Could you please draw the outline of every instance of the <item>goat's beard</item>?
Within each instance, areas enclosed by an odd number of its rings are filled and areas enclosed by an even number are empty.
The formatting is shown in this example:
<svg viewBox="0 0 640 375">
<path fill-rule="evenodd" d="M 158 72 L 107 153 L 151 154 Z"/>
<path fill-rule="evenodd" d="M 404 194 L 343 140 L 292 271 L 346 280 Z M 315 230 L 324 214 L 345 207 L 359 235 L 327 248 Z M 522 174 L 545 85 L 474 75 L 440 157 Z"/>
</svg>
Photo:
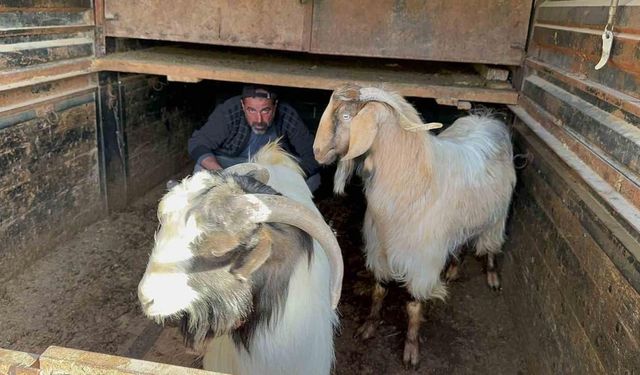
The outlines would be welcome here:
<svg viewBox="0 0 640 375">
<path fill-rule="evenodd" d="M 336 171 L 334 177 L 334 193 L 338 195 L 344 195 L 345 185 L 349 182 L 357 164 L 353 159 L 348 160 L 341 160 L 338 162 Z"/>
<path fill-rule="evenodd" d="M 184 311 L 181 320 L 181 329 L 186 345 L 198 351 L 202 351 L 207 338 L 228 334 L 237 328 L 238 322 L 243 321 L 248 317 L 251 311 L 252 301 L 252 297 L 249 290 L 244 291 L 240 290 L 232 296 L 223 296 L 208 292 L 203 298 L 196 301 Z"/>
</svg>

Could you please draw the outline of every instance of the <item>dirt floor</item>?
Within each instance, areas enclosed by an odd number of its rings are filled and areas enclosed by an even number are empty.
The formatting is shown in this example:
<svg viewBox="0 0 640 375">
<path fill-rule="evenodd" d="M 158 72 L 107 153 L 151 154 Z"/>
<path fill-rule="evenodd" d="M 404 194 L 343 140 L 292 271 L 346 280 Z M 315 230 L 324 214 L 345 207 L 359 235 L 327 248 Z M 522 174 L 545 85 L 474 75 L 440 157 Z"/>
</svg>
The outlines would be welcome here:
<svg viewBox="0 0 640 375">
<path fill-rule="evenodd" d="M 22 275 L 0 286 L 0 348 L 39 353 L 54 345 L 144 359 L 185 366 L 197 366 L 196 356 L 184 348 L 179 334 L 175 328 L 162 328 L 143 317 L 137 301 L 136 288 L 145 268 L 157 223 L 156 216 L 157 203 L 163 192 L 163 187 L 159 186 L 129 208 L 82 230 L 70 241 L 51 250 L 48 255 L 26 269 Z M 467 256 L 461 280 L 450 285 L 448 302 L 431 302 L 426 305 L 425 321 L 421 330 L 421 364 L 417 371 L 403 369 L 401 358 L 404 340 L 405 320 L 404 304 L 408 297 L 401 287 L 392 287 L 387 298 L 378 335 L 366 342 L 353 339 L 353 335 L 369 308 L 369 290 L 373 281 L 365 270 L 361 251 L 360 229 L 364 203 L 356 185 L 342 198 L 331 197 L 330 192 L 324 191 L 318 195 L 317 202 L 325 217 L 337 231 L 345 258 L 346 275 L 340 307 L 341 328 L 336 340 L 336 374 L 522 374 L 523 363 L 516 339 L 516 319 L 510 316 L 504 299 L 506 293 L 518 293 L 506 284 L 501 292 L 492 292 L 485 284 L 480 262 Z"/>
</svg>

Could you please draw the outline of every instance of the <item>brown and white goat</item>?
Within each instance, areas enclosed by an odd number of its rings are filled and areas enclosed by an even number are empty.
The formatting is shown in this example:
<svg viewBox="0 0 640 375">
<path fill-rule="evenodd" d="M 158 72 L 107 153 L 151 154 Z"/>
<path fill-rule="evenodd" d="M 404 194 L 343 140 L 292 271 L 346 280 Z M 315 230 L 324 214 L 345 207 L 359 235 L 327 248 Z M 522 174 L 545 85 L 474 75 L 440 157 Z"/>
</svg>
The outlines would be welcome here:
<svg viewBox="0 0 640 375">
<path fill-rule="evenodd" d="M 447 259 L 463 244 L 474 240 L 476 255 L 488 255 L 487 280 L 492 288 L 500 287 L 494 264 L 494 255 L 500 252 L 504 239 L 505 223 L 516 178 L 512 158 L 512 147 L 508 129 L 502 122 L 485 115 L 473 115 L 460 118 L 438 136 L 431 135 L 427 130 L 443 126 L 437 123 L 423 124 L 415 109 L 399 95 L 378 88 L 347 85 L 335 90 L 321 119 L 314 144 L 314 153 L 318 163 L 329 164 L 340 158 L 334 182 L 334 191 L 340 194 L 356 167 L 363 177 L 367 206 L 363 228 L 367 266 L 376 278 L 369 317 L 357 333 L 364 338 L 373 336 L 380 317 L 380 311 L 386 291 L 381 282 L 395 280 L 403 283 L 414 299 L 406 305 L 409 319 L 403 359 L 406 365 L 417 365 L 419 357 L 418 332 L 422 316 L 422 301 L 434 298 L 444 299 L 447 291 L 440 277 Z"/>
<path fill-rule="evenodd" d="M 145 315 L 159 322 L 172 317 L 181 318 L 186 340 L 199 349 L 206 345 L 202 367 L 208 370 L 237 374 L 329 374 L 334 360 L 333 331 L 337 321 L 335 311 L 340 295 L 343 267 L 339 244 L 317 209 L 297 163 L 273 143 L 264 147 L 254 158 L 255 164 L 241 164 L 219 172 L 199 172 L 172 188 L 161 200 L 157 214 L 161 223 L 147 269 L 137 289 Z"/>
</svg>

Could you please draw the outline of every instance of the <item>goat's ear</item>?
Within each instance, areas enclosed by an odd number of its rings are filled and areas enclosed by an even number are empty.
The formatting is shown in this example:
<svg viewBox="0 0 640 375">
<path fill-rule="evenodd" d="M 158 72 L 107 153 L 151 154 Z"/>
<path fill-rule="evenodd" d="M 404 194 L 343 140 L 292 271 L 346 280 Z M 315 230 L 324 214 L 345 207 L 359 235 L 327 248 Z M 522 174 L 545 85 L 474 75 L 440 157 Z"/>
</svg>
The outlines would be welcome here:
<svg viewBox="0 0 640 375">
<path fill-rule="evenodd" d="M 365 105 L 351 121 L 349 137 L 349 147 L 347 152 L 341 160 L 350 160 L 363 154 L 369 150 L 375 139 L 378 129 L 378 117 L 383 106 L 382 104 L 374 102 L 370 102 Z"/>
<path fill-rule="evenodd" d="M 231 273 L 235 275 L 240 281 L 246 281 L 254 271 L 261 267 L 271 254 L 272 246 L 272 240 L 267 229 L 262 228 L 259 232 L 259 237 L 258 242 L 254 249 L 249 252 L 246 256 L 241 259 L 241 264 L 231 269 Z"/>
<path fill-rule="evenodd" d="M 335 133 L 335 129 L 333 119 L 334 113 L 336 109 L 336 104 L 334 100 L 332 95 L 326 108 L 322 115 L 317 128 L 316 134 L 313 145 L 314 149 L 319 149 L 324 150 L 331 147 Z"/>
</svg>

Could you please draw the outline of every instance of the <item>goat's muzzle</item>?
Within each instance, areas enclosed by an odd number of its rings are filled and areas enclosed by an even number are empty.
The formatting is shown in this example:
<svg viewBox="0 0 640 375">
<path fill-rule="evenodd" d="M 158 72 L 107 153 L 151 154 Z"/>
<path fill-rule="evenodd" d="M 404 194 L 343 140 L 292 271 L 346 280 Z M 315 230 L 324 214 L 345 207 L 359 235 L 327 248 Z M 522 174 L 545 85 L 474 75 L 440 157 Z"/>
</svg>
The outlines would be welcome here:
<svg viewBox="0 0 640 375">
<path fill-rule="evenodd" d="M 315 147 L 313 148 L 314 154 L 314 156 L 317 162 L 324 165 L 333 163 L 335 160 L 337 155 L 335 149 L 329 149 L 328 151 L 324 151 L 324 153 L 319 147 Z"/>
</svg>

